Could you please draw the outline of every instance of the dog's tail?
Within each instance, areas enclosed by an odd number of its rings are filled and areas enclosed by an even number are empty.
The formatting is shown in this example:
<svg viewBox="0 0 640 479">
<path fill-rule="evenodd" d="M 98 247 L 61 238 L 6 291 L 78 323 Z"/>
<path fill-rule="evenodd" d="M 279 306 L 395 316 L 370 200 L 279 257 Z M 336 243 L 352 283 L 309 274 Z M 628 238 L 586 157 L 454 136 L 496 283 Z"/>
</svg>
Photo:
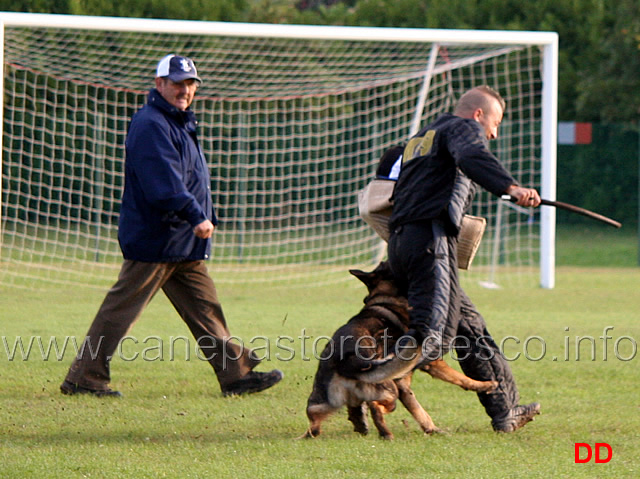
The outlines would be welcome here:
<svg viewBox="0 0 640 479">
<path fill-rule="evenodd" d="M 378 360 L 371 360 L 369 369 L 361 372 L 356 376 L 358 380 L 369 383 L 378 383 L 390 379 L 395 379 L 403 377 L 409 373 L 419 365 L 424 359 L 422 353 L 422 349 L 419 344 L 416 348 L 403 348 L 401 355 L 394 354 Z"/>
</svg>

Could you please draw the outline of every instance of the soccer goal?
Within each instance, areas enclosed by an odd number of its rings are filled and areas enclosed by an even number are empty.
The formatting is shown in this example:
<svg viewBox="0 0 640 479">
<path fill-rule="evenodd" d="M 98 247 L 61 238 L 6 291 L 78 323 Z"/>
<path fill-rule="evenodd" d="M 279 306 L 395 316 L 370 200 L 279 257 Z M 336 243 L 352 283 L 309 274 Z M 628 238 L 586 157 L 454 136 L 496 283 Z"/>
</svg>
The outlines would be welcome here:
<svg viewBox="0 0 640 479">
<path fill-rule="evenodd" d="M 380 257 L 381 245 L 376 235 L 358 216 L 357 193 L 373 175 L 380 155 L 388 146 L 405 141 L 422 124 L 451 109 L 461 93 L 474 85 L 489 84 L 505 96 L 508 108 L 499 139 L 491 147 L 522 185 L 538 187 L 546 199 L 555 199 L 555 164 L 557 77 L 557 34 L 544 32 L 441 30 L 249 24 L 1 13 L 2 36 L 2 179 L 0 285 L 27 286 L 49 283 L 104 286 L 112 282 L 122 260 L 116 238 L 119 201 L 123 184 L 124 142 L 129 118 L 145 103 L 158 59 L 171 52 L 193 57 L 204 82 L 192 107 L 199 118 L 199 137 L 210 165 L 214 202 L 221 222 L 214 236 L 213 257 L 209 265 L 218 281 L 263 281 L 302 284 L 349 280 L 347 268 L 372 266 Z M 480 279 L 495 285 L 503 275 L 539 276 L 542 287 L 554 287 L 554 210 L 519 210 L 483 192 L 478 197 L 473 213 L 488 218 L 488 229 L 471 271 Z"/>
</svg>

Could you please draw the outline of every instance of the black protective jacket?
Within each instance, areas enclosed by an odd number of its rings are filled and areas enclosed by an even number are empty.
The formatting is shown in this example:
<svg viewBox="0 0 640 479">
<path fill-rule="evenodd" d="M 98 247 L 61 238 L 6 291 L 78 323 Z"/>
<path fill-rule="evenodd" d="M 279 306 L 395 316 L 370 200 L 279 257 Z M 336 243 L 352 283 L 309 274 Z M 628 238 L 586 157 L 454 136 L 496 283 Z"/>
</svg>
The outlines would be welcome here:
<svg viewBox="0 0 640 479">
<path fill-rule="evenodd" d="M 393 213 L 390 219 L 391 230 L 403 224 L 440 218 L 444 220 L 448 231 L 455 236 L 458 232 L 464 215 L 469 208 L 475 192 L 474 182 L 495 195 L 502 195 L 511 184 L 518 184 L 489 150 L 487 140 L 481 125 L 474 120 L 466 119 L 446 113 L 424 128 L 408 142 L 404 152 L 401 173 L 395 188 Z"/>
</svg>

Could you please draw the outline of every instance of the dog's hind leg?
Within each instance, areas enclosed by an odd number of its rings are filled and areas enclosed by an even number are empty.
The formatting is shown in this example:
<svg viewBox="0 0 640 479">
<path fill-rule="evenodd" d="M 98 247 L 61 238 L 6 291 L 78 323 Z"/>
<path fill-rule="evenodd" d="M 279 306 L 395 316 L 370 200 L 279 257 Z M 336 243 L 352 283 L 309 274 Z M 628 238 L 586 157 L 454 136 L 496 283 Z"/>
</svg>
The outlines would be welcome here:
<svg viewBox="0 0 640 479">
<path fill-rule="evenodd" d="M 310 422 L 309 427 L 305 433 L 298 439 L 307 438 L 316 438 L 321 432 L 321 423 L 337 409 L 326 403 L 310 405 L 307 408 L 307 416 Z"/>
<path fill-rule="evenodd" d="M 367 403 L 371 412 L 372 418 L 375 425 L 381 437 L 386 440 L 393 440 L 394 436 L 386 424 L 384 417 L 385 413 L 390 412 L 396 407 L 393 404 L 389 405 L 382 402 L 376 401 L 371 401 Z"/>
<path fill-rule="evenodd" d="M 401 402 L 410 413 L 426 434 L 430 434 L 441 431 L 435 424 L 429 414 L 424 409 L 415 396 L 411 388 L 411 383 L 412 375 L 410 374 L 401 379 L 395 381 L 398 388 L 398 396 Z"/>
<path fill-rule="evenodd" d="M 460 372 L 452 368 L 442 359 L 439 359 L 420 367 L 420 369 L 428 373 L 433 377 L 458 386 L 466 390 L 469 390 L 477 392 L 485 392 L 487 393 L 495 390 L 498 385 L 497 381 L 479 381 L 472 379 Z"/>
<path fill-rule="evenodd" d="M 352 423 L 354 427 L 354 431 L 364 435 L 368 434 L 367 413 L 367 404 L 364 402 L 357 406 L 348 406 L 348 418 Z"/>
</svg>

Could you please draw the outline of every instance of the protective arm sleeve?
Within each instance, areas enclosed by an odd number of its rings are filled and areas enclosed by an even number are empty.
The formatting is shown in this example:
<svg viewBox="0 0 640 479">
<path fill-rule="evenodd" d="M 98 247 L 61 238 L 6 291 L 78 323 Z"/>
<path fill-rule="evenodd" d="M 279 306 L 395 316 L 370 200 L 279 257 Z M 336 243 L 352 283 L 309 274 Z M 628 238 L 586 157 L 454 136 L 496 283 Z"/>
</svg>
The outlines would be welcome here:
<svg viewBox="0 0 640 479">
<path fill-rule="evenodd" d="M 491 193 L 498 196 L 502 195 L 510 185 L 518 185 L 516 181 L 489 150 L 487 141 L 480 125 L 472 120 L 462 122 L 447 137 L 449 149 L 457 165 L 467 177 Z"/>
</svg>

